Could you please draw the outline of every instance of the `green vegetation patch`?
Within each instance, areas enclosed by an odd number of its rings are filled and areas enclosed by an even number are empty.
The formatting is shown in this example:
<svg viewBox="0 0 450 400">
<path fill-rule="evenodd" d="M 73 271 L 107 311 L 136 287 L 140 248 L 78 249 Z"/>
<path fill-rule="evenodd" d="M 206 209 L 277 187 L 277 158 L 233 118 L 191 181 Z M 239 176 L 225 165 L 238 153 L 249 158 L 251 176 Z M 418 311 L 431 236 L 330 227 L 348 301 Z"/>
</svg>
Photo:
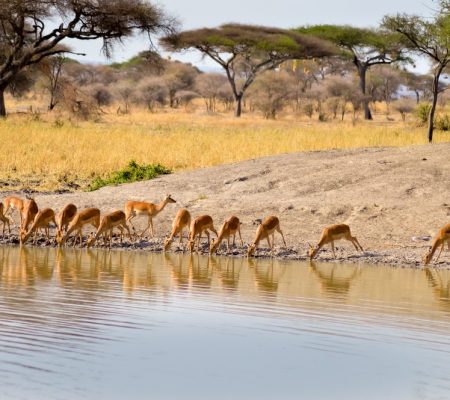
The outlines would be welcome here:
<svg viewBox="0 0 450 400">
<path fill-rule="evenodd" d="M 101 187 L 146 180 L 152 179 L 157 177 L 160 175 L 169 174 L 173 171 L 159 164 L 138 165 L 135 160 L 129 162 L 127 167 L 121 170 L 114 172 L 105 178 L 97 177 L 90 183 L 87 189 L 89 191 L 94 191 L 100 189 Z"/>
</svg>

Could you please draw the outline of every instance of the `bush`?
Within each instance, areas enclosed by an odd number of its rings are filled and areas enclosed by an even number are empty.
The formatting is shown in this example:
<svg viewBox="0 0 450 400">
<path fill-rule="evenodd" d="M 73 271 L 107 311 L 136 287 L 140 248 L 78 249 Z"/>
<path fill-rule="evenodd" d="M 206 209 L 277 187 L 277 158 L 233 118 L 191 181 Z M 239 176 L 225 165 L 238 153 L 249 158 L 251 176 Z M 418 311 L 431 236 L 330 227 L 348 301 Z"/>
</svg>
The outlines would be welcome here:
<svg viewBox="0 0 450 400">
<path fill-rule="evenodd" d="M 394 103 L 394 107 L 400 114 L 402 118 L 403 122 L 405 122 L 407 114 L 412 112 L 413 110 L 414 112 L 414 102 L 410 99 L 405 98 L 401 98 Z"/>
<path fill-rule="evenodd" d="M 450 129 L 450 118 L 448 114 L 444 114 L 446 115 L 438 115 L 435 120 L 435 125 L 436 129 L 443 131 L 449 131 Z"/>
<path fill-rule="evenodd" d="M 105 186 L 122 184 L 152 179 L 160 175 L 170 174 L 171 170 L 159 164 L 138 165 L 134 160 L 129 162 L 127 167 L 121 170 L 114 172 L 105 178 L 97 177 L 91 182 L 87 189 L 89 191 L 95 191 Z"/>
<path fill-rule="evenodd" d="M 431 104 L 427 103 L 421 103 L 417 105 L 416 110 L 416 115 L 418 118 L 420 123 L 422 124 L 426 124 L 428 121 L 429 113 L 431 108 Z"/>
</svg>

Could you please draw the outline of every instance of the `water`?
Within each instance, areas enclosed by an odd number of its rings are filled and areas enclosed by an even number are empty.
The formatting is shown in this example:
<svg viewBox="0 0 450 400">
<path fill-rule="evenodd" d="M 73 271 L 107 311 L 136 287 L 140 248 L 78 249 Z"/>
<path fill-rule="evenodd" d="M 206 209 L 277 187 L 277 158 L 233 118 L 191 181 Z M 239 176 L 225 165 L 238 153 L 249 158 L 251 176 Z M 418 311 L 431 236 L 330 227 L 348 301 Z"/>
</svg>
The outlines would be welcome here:
<svg viewBox="0 0 450 400">
<path fill-rule="evenodd" d="M 450 271 L 399 269 L 365 266 L 296 263 L 279 261 L 215 258 L 121 252 L 1 247 L 0 255 L 0 399 L 247 399 L 450 399 Z"/>
</svg>

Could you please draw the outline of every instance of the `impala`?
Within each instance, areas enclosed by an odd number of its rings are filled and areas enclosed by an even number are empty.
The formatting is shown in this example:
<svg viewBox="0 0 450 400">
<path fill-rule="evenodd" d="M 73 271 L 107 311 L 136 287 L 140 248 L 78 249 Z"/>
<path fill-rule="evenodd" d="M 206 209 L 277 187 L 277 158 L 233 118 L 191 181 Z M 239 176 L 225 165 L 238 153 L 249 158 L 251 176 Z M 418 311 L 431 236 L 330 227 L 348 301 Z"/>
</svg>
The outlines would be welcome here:
<svg viewBox="0 0 450 400">
<path fill-rule="evenodd" d="M 6 216 L 14 211 L 17 211 L 19 215 L 20 219 L 20 228 L 22 224 L 22 212 L 24 204 L 24 199 L 14 196 L 9 196 L 5 198 L 4 203 L 4 215 Z"/>
<path fill-rule="evenodd" d="M 329 243 L 331 247 L 333 254 L 334 258 L 336 258 L 334 243 L 334 241 L 342 239 L 348 240 L 353 244 L 357 251 L 359 250 L 364 251 L 362 247 L 359 243 L 356 237 L 351 235 L 350 227 L 345 224 L 336 224 L 325 227 L 320 238 L 319 242 L 314 249 L 311 245 L 308 254 L 311 260 L 315 257 L 323 246 Z"/>
<path fill-rule="evenodd" d="M 77 212 L 77 207 L 73 204 L 69 203 L 63 208 L 57 216 L 56 218 L 57 230 L 57 236 L 59 236 L 63 234 L 63 232 L 66 232 L 70 222 L 72 221 L 75 216 Z"/>
<path fill-rule="evenodd" d="M 260 223 L 257 229 L 254 241 L 248 248 L 247 255 L 250 256 L 254 253 L 258 245 L 261 240 L 266 239 L 270 248 L 271 248 L 273 252 L 274 245 L 274 234 L 276 230 L 282 237 L 284 245 L 286 246 L 285 239 L 280 227 L 280 222 L 277 216 L 269 216 Z M 270 235 L 272 235 L 272 244 L 270 239 Z"/>
<path fill-rule="evenodd" d="M 64 234 L 61 232 L 56 236 L 56 240 L 59 245 L 64 244 L 72 232 L 76 232 L 73 246 L 75 246 L 78 238 L 80 239 L 80 246 L 82 243 L 82 230 L 84 226 L 89 224 L 93 226 L 97 229 L 100 223 L 100 210 L 96 208 L 86 208 L 75 215 L 72 221 L 70 222 L 66 232 Z"/>
<path fill-rule="evenodd" d="M 243 243 L 240 230 L 240 226 L 241 224 L 239 220 L 236 216 L 232 216 L 226 220 L 222 226 L 219 232 L 217 240 L 212 239 L 212 242 L 210 248 L 210 255 L 217 251 L 222 241 L 225 239 L 227 240 L 227 252 L 229 251 L 230 241 L 230 237 L 233 236 L 233 245 L 235 245 L 236 232 L 237 234 L 238 232 L 241 242 L 242 247 Z"/>
<path fill-rule="evenodd" d="M 183 231 L 186 227 L 189 232 L 189 226 L 191 223 L 191 216 L 188 210 L 183 208 L 178 211 L 172 224 L 172 229 L 169 237 L 165 239 L 164 246 L 164 251 L 168 250 L 174 238 L 178 233 L 179 239 L 180 246 L 182 243 Z"/>
<path fill-rule="evenodd" d="M 23 206 L 21 214 L 21 232 L 25 233 L 28 229 L 29 225 L 32 223 L 38 212 L 38 207 L 34 199 L 27 199 L 23 201 Z"/>
<path fill-rule="evenodd" d="M 436 236 L 435 236 L 433 240 L 432 245 L 427 253 L 423 259 L 425 265 L 429 264 L 433 257 L 438 247 L 440 247 L 440 249 L 436 262 L 438 261 L 446 242 L 450 251 L 450 223 L 440 229 Z"/>
<path fill-rule="evenodd" d="M 141 238 L 147 230 L 151 227 L 151 236 L 154 237 L 153 223 L 152 219 L 157 215 L 164 209 L 167 204 L 177 202 L 170 196 L 172 195 L 167 195 L 159 204 L 155 204 L 146 202 L 136 201 L 129 201 L 125 203 L 125 209 L 126 221 L 129 222 L 132 227 L 134 232 L 137 232 L 131 220 L 135 218 L 138 215 L 148 215 L 148 225 L 141 234 Z"/>
<path fill-rule="evenodd" d="M 109 246 L 111 246 L 112 232 L 114 228 L 118 228 L 121 232 L 120 237 L 120 243 L 122 243 L 123 234 L 124 230 L 126 230 L 131 241 L 131 233 L 129 228 L 126 222 L 126 217 L 124 211 L 115 211 L 110 213 L 103 216 L 99 225 L 96 233 L 89 238 L 87 243 L 87 247 L 90 247 L 99 237 L 103 235 L 104 243 L 106 246 L 106 238 L 109 237 Z"/>
<path fill-rule="evenodd" d="M 20 244 L 24 244 L 34 232 L 34 238 L 33 243 L 36 243 L 38 229 L 44 229 L 46 233 L 47 239 L 50 240 L 49 227 L 50 223 L 56 224 L 54 211 L 50 208 L 46 208 L 38 212 L 29 230 L 26 233 L 23 229 L 20 234 Z"/>
<path fill-rule="evenodd" d="M 4 211 L 4 207 L 3 203 L 0 202 L 0 220 L 3 224 L 3 237 L 5 234 L 5 228 L 7 224 L 8 228 L 9 234 L 11 233 L 10 224 L 10 219 L 5 215 Z"/>
<path fill-rule="evenodd" d="M 200 245 L 200 240 L 204 231 L 206 233 L 208 240 L 208 247 L 210 244 L 210 235 L 209 231 L 213 232 L 218 236 L 216 229 L 214 227 L 212 217 L 208 215 L 203 215 L 198 217 L 192 222 L 190 227 L 189 244 L 189 249 L 192 254 L 194 249 L 195 239 L 198 235 L 197 250 L 198 252 Z"/>
</svg>

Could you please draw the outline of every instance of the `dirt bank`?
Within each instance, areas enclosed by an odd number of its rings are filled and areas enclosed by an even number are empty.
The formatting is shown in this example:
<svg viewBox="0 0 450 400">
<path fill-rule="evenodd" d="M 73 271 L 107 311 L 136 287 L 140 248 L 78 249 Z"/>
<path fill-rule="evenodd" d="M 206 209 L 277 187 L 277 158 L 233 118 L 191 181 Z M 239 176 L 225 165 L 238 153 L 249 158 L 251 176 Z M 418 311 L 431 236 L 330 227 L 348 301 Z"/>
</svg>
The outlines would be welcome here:
<svg viewBox="0 0 450 400">
<path fill-rule="evenodd" d="M 70 201 L 80 208 L 96 206 L 105 212 L 123 207 L 125 201 L 133 199 L 157 202 L 167 193 L 171 193 L 178 203 L 168 205 L 154 221 L 156 239 L 130 246 L 150 250 L 162 249 L 162 237 L 169 232 L 172 219 L 179 207 L 186 207 L 193 215 L 208 214 L 213 216 L 217 230 L 225 218 L 234 213 L 241 219 L 244 242 L 251 242 L 255 231 L 254 220 L 272 214 L 279 216 L 288 248 L 277 247 L 275 254 L 279 257 L 293 259 L 305 257 L 309 243 L 316 244 L 324 226 L 333 223 L 348 223 L 364 248 L 365 253 L 356 253 L 350 243 L 338 242 L 339 261 L 347 258 L 353 262 L 385 263 L 402 266 L 421 266 L 420 260 L 430 244 L 429 240 L 441 226 L 450 221 L 450 143 L 402 148 L 360 149 L 291 154 L 263 158 L 227 165 L 174 174 L 150 181 L 105 188 L 90 193 L 80 192 L 75 193 L 35 195 L 39 207 L 52 207 L 57 210 Z M 450 254 L 445 250 L 438 266 L 450 267 Z M 319 259 L 332 261 L 331 252 L 327 249 L 319 254 Z M 140 225 L 144 227 L 145 218 L 140 218 Z M 276 244 L 281 245 L 281 238 L 276 238 Z M 260 250 L 259 255 L 268 254 Z M 244 252 L 236 250 L 236 255 Z"/>
</svg>

